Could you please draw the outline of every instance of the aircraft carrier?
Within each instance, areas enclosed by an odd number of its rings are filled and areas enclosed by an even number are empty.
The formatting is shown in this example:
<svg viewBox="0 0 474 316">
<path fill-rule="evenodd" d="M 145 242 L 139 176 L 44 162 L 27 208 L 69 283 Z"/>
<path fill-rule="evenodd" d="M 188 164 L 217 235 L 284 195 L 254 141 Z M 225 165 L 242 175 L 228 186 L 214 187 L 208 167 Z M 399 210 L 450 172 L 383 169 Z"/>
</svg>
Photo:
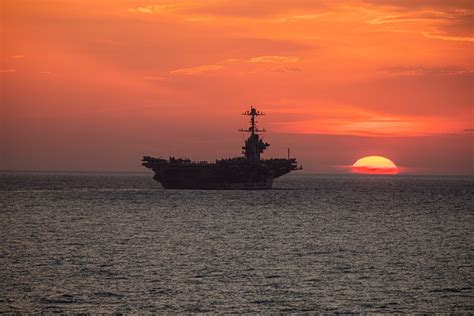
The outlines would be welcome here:
<svg viewBox="0 0 474 316">
<path fill-rule="evenodd" d="M 169 189 L 246 189 L 250 190 L 261 189 L 271 189 L 275 179 L 288 173 L 303 168 L 297 166 L 296 158 L 290 158 L 289 148 L 287 158 L 278 158 L 262 159 L 261 155 L 269 145 L 261 139 L 259 133 L 265 132 L 265 129 L 257 129 L 255 118 L 265 114 L 252 107 L 242 114 L 250 117 L 250 127 L 238 131 L 249 133 L 241 152 L 245 156 L 217 160 L 213 162 L 204 162 L 192 161 L 186 158 L 178 158 L 172 157 L 166 159 L 143 156 L 142 165 L 154 171 L 154 179 L 161 183 L 164 188 Z"/>
</svg>

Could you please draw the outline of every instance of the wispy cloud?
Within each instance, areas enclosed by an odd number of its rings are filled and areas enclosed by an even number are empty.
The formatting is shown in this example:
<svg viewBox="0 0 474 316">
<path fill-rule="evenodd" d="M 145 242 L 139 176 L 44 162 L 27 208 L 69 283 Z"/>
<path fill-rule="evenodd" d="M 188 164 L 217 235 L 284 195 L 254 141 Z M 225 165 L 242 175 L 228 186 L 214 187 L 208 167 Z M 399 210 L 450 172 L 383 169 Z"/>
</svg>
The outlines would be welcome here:
<svg viewBox="0 0 474 316">
<path fill-rule="evenodd" d="M 277 64 L 292 63 L 298 62 L 299 58 L 292 56 L 261 56 L 259 57 L 254 57 L 244 61 L 246 61 L 252 63 L 273 63 Z"/>
<path fill-rule="evenodd" d="M 388 67 L 383 69 L 378 73 L 385 74 L 391 76 L 426 76 L 430 75 L 447 76 L 453 76 L 474 74 L 474 69 L 467 69 L 459 67 L 428 67 L 418 66 L 410 67 L 402 66 L 400 67 Z"/>
<path fill-rule="evenodd" d="M 289 22 L 307 20 L 313 20 L 318 19 L 331 13 L 321 13 L 319 14 L 307 14 L 291 15 L 279 18 L 277 20 L 281 22 Z"/>
<path fill-rule="evenodd" d="M 468 10 L 458 10 L 414 10 L 400 14 L 397 10 L 396 14 L 380 16 L 366 21 L 370 25 L 389 25 L 399 29 L 400 25 L 415 24 L 419 26 L 412 26 L 408 32 L 418 33 L 427 38 L 450 41 L 474 42 L 474 38 L 472 35 L 472 24 L 473 14 Z"/>
<path fill-rule="evenodd" d="M 448 9 L 452 9 L 461 10 L 464 8 L 468 8 L 472 6 L 472 0 L 415 0 L 417 1 L 411 0 L 363 0 L 363 2 L 379 6 L 386 6 L 397 7 L 403 9 L 408 9 L 412 10 L 424 8 Z"/>
<path fill-rule="evenodd" d="M 26 57 L 23 55 L 11 55 L 10 58 L 15 59 L 20 59 Z"/>
<path fill-rule="evenodd" d="M 196 67 L 184 68 L 174 70 L 170 72 L 170 74 L 189 75 L 195 75 L 207 72 L 211 72 L 225 68 L 223 66 L 214 64 L 209 64 L 211 65 L 204 65 Z"/>
<path fill-rule="evenodd" d="M 297 67 L 293 67 L 281 66 L 282 67 L 277 67 L 272 70 L 275 72 L 285 73 L 294 72 L 301 72 L 302 70 L 302 69 Z"/>
<path fill-rule="evenodd" d="M 271 64 L 276 65 L 293 64 L 299 61 L 299 58 L 294 56 L 276 56 L 271 55 L 267 56 L 261 56 L 244 59 L 238 58 L 227 59 L 219 62 L 215 64 L 209 64 L 195 67 L 183 68 L 177 69 L 170 72 L 170 74 L 177 75 L 196 75 L 200 74 L 224 69 L 229 66 L 233 64 L 239 63 L 256 64 Z M 277 69 L 282 72 L 285 71 L 300 71 L 301 69 L 294 67 L 289 67 L 283 68 L 281 67 Z"/>
<path fill-rule="evenodd" d="M 15 73 L 16 71 L 16 69 L 0 69 L 0 73 Z"/>
<path fill-rule="evenodd" d="M 378 136 L 419 136 L 434 135 L 452 133 L 459 133 L 460 126 L 466 126 L 464 122 L 460 120 L 444 119 L 432 116 L 423 116 L 395 115 L 383 113 L 376 111 L 369 111 L 362 108 L 346 105 L 340 105 L 334 104 L 332 107 L 325 110 L 306 111 L 304 115 L 294 116 L 294 114 L 299 114 L 296 106 L 281 109 L 279 113 L 284 119 L 275 124 L 274 129 L 285 133 L 314 134 L 352 135 L 377 137 Z"/>
<path fill-rule="evenodd" d="M 153 14 L 157 14 L 166 12 L 173 11 L 181 7 L 179 4 L 173 3 L 169 3 L 171 4 L 150 5 L 131 8 L 128 9 L 128 12 L 132 13 Z"/>
<path fill-rule="evenodd" d="M 323 11 L 335 5 L 318 1 L 296 1 L 280 0 L 264 1 L 257 3 L 252 0 L 240 0 L 238 1 L 216 0 L 206 1 L 203 0 L 199 1 L 167 1 L 163 3 L 133 7 L 129 8 L 128 12 L 135 14 L 142 14 L 147 15 L 171 13 L 182 20 L 194 22 L 199 21 L 208 21 L 211 19 L 218 19 L 223 17 L 227 19 L 263 19 L 281 22 L 287 22 L 305 20 L 314 20 L 325 14 Z"/>
<path fill-rule="evenodd" d="M 427 32 L 422 32 L 422 35 L 428 38 L 435 39 L 451 41 L 457 41 L 470 42 L 474 42 L 474 37 L 462 36 L 455 36 L 440 34 L 435 34 Z"/>
<path fill-rule="evenodd" d="M 430 17 L 430 18 L 402 16 L 384 16 L 382 17 L 378 17 L 367 21 L 368 24 L 376 25 L 383 24 L 397 23 L 408 22 L 428 22 L 435 21 L 438 19 L 435 17 Z"/>
</svg>

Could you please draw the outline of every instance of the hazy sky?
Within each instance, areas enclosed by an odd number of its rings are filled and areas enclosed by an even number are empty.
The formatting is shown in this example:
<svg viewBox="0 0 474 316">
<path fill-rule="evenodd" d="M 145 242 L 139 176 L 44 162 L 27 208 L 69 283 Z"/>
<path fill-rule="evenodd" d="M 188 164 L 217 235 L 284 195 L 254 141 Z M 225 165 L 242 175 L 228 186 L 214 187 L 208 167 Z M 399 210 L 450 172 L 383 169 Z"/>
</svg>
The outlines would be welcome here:
<svg viewBox="0 0 474 316">
<path fill-rule="evenodd" d="M 182 155 L 199 161 L 240 155 L 244 135 L 236 130 L 246 125 L 246 118 L 239 115 L 252 104 L 268 114 L 259 120 L 269 131 L 265 137 L 272 144 L 265 156 L 286 156 L 287 146 L 308 172 L 349 172 L 347 166 L 366 155 L 380 155 L 392 159 L 404 173 L 447 174 L 473 174 L 473 2 L 461 0 L 356 0 L 352 1 L 284 0 L 197 0 L 193 1 L 103 0 L 1 0 L 1 48 L 0 169 L 27 170 L 140 170 L 140 158 L 145 154 L 165 157 Z"/>
</svg>

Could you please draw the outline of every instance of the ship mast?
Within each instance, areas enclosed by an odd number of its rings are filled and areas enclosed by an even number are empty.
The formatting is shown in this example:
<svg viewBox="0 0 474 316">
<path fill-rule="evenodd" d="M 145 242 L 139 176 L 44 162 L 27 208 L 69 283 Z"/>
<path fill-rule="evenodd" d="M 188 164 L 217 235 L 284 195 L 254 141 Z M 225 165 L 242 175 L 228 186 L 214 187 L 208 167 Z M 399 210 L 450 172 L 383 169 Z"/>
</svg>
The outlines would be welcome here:
<svg viewBox="0 0 474 316">
<path fill-rule="evenodd" d="M 242 147 L 243 153 L 247 159 L 254 161 L 260 161 L 260 156 L 263 152 L 270 144 L 264 142 L 260 139 L 259 132 L 263 132 L 267 131 L 263 128 L 261 129 L 257 128 L 256 123 L 255 117 L 260 116 L 265 114 L 257 110 L 252 106 L 249 111 L 242 113 L 242 115 L 250 116 L 250 126 L 245 129 L 238 129 L 242 132 L 246 132 L 250 133 L 249 138 L 245 141 L 245 145 L 246 146 Z"/>
<path fill-rule="evenodd" d="M 250 111 L 245 111 L 247 112 L 242 113 L 242 115 L 250 116 L 250 122 L 249 120 L 250 126 L 250 127 L 246 129 L 241 129 L 238 131 L 245 132 L 250 132 L 252 136 L 253 135 L 256 133 L 260 132 L 264 132 L 267 131 L 263 128 L 264 129 L 259 129 L 256 127 L 256 123 L 255 118 L 257 116 L 265 115 L 264 113 L 259 111 L 252 107 L 251 107 Z"/>
</svg>

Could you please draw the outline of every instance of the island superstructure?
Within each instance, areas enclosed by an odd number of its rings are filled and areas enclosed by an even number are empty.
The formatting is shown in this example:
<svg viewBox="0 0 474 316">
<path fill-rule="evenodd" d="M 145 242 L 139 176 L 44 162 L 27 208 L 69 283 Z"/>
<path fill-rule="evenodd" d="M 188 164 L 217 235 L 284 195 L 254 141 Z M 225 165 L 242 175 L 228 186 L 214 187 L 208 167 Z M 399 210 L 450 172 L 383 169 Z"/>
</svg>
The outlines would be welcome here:
<svg viewBox="0 0 474 316">
<path fill-rule="evenodd" d="M 288 158 L 278 158 L 262 159 L 261 156 L 269 144 L 262 140 L 259 133 L 265 132 L 265 129 L 259 129 L 256 125 L 256 117 L 265 114 L 252 107 L 242 114 L 250 117 L 249 127 L 238 131 L 249 133 L 248 137 L 245 141 L 242 152 L 244 156 L 217 160 L 213 162 L 198 162 L 185 158 L 178 158 L 172 157 L 166 159 L 143 156 L 142 165 L 154 171 L 154 179 L 159 182 L 167 189 L 270 189 L 275 179 L 288 173 L 302 168 L 297 166 L 296 158 L 290 158 L 288 149 Z"/>
</svg>

